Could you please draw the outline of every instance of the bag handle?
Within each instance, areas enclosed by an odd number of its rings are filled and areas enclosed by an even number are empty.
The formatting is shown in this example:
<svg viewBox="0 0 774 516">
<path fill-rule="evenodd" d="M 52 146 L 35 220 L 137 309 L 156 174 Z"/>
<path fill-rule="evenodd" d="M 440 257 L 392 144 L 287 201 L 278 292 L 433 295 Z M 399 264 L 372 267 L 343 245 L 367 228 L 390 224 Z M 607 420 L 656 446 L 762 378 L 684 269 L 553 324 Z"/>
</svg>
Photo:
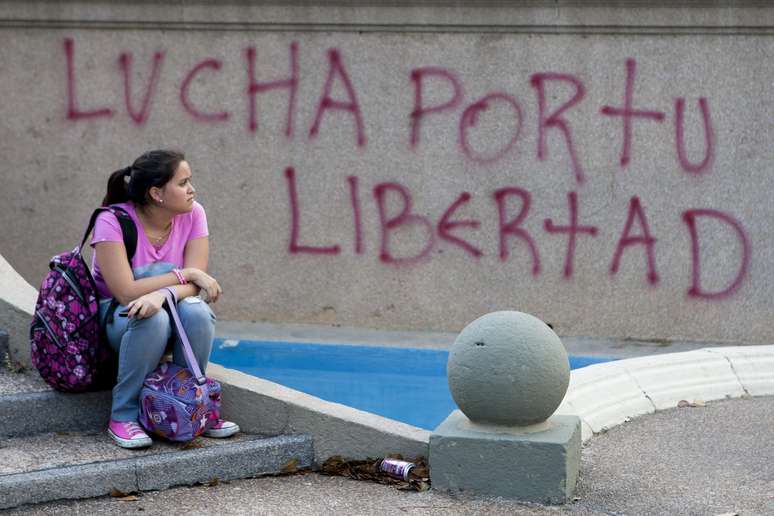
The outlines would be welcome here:
<svg viewBox="0 0 774 516">
<path fill-rule="evenodd" d="M 166 297 L 166 302 L 174 322 L 175 327 L 182 344 L 185 359 L 188 366 L 197 381 L 198 385 L 203 385 L 206 381 L 206 377 L 202 374 L 197 361 L 193 353 L 189 340 L 180 320 L 176 306 L 177 300 L 177 295 L 174 289 L 168 287 L 161 289 Z"/>
</svg>

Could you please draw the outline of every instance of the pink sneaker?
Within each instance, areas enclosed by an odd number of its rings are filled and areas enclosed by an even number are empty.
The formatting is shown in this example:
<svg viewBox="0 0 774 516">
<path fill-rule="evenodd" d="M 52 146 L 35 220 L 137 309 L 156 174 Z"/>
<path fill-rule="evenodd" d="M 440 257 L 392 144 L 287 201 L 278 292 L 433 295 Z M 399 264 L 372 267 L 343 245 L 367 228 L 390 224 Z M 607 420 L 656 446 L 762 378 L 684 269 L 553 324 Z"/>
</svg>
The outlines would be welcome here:
<svg viewBox="0 0 774 516">
<path fill-rule="evenodd" d="M 124 448 L 140 448 L 149 446 L 153 443 L 151 439 L 140 426 L 137 422 L 123 422 L 115 421 L 111 419 L 109 423 L 108 433 L 118 445 Z"/>
<path fill-rule="evenodd" d="M 240 428 L 236 423 L 219 419 L 216 424 L 204 432 L 204 436 L 214 438 L 224 438 L 229 437 L 239 432 Z"/>
</svg>

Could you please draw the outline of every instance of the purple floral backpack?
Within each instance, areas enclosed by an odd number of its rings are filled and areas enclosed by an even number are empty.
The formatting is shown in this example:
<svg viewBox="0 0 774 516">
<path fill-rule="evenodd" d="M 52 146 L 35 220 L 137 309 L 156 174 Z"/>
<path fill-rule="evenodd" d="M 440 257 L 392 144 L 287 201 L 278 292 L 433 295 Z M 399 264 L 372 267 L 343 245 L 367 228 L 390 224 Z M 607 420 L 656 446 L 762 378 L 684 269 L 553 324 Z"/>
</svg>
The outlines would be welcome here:
<svg viewBox="0 0 774 516">
<path fill-rule="evenodd" d="M 139 422 L 145 429 L 169 440 L 176 441 L 189 441 L 202 434 L 218 421 L 221 401 L 221 387 L 219 383 L 203 375 L 199 367 L 176 309 L 176 294 L 173 289 L 165 288 L 166 304 L 174 323 L 175 329 L 182 343 L 184 355 L 188 368 L 182 368 L 171 362 L 165 362 L 146 377 L 140 395 Z"/>
<path fill-rule="evenodd" d="M 71 251 L 54 256 L 49 263 L 50 268 L 41 285 L 30 330 L 31 350 L 31 360 L 43 379 L 55 389 L 67 392 L 80 392 L 99 387 L 104 387 L 103 383 L 114 379 L 109 379 L 109 363 L 111 352 L 101 329 L 99 318 L 99 298 L 93 278 L 80 251 L 92 230 L 99 212 L 109 211 L 115 214 L 121 226 L 128 259 L 130 263 L 135 251 L 137 236 L 136 228 L 128 213 L 118 206 L 97 208 L 92 215 L 88 226 L 80 245 Z"/>
</svg>

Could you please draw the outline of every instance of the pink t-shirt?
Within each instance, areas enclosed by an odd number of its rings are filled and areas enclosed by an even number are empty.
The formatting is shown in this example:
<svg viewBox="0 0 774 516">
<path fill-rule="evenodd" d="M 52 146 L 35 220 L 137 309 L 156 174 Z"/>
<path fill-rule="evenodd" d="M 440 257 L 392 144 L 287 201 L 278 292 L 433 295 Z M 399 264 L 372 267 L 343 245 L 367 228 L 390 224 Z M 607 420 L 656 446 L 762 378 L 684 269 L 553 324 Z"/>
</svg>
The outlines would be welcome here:
<svg viewBox="0 0 774 516">
<path fill-rule="evenodd" d="M 205 209 L 195 200 L 192 212 L 176 215 L 173 219 L 169 236 L 162 246 L 156 248 L 149 241 L 137 216 L 133 202 L 115 204 L 127 211 L 137 227 L 137 245 L 135 254 L 130 265 L 135 279 L 167 273 L 174 268 L 182 268 L 184 264 L 184 252 L 187 241 L 209 235 Z M 109 212 L 103 212 L 96 219 L 91 244 L 92 248 L 97 243 L 106 241 L 123 242 L 121 227 L 115 215 Z M 99 293 L 103 298 L 113 297 L 106 284 L 97 263 L 95 254 L 92 260 L 92 274 Z"/>
</svg>

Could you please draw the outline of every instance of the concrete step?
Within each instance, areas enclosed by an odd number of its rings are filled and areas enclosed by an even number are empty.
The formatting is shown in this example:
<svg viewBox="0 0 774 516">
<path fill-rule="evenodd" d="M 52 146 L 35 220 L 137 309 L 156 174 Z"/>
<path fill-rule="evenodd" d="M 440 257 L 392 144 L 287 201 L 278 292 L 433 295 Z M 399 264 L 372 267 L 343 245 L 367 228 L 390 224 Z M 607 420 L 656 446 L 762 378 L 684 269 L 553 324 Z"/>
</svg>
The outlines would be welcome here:
<svg viewBox="0 0 774 516">
<path fill-rule="evenodd" d="M 106 428 L 110 413 L 111 395 L 110 391 L 76 394 L 67 394 L 51 391 L 27 392 L 0 396 L 0 421 L 4 421 L 0 429 L 0 438 L 30 435 L 35 433 L 79 431 L 95 431 Z"/>
<path fill-rule="evenodd" d="M 62 499 L 88 498 L 106 495 L 117 490 L 123 493 L 165 489 L 174 486 L 225 481 L 278 473 L 288 469 L 307 469 L 312 467 L 314 456 L 311 436 L 305 435 L 289 435 L 268 437 L 240 434 L 228 439 L 211 439 L 202 437 L 185 444 L 156 441 L 151 448 L 140 450 L 127 450 L 115 446 L 105 431 L 95 432 L 52 432 L 27 436 L 0 439 L 0 509 Z"/>
<path fill-rule="evenodd" d="M 28 370 L 21 372 L 11 372 L 0 365 L 0 422 L 0 438 L 7 437 L 24 436 L 36 433 L 78 431 L 98 431 L 105 428 L 110 415 L 111 391 L 103 391 L 75 394 L 63 393 L 52 390 L 40 377 L 36 370 Z"/>
<path fill-rule="evenodd" d="M 227 439 L 198 438 L 191 443 L 174 443 L 158 440 L 148 449 L 128 450 L 117 447 L 105 432 L 110 413 L 111 391 L 104 391 L 76 394 L 68 394 L 52 390 L 40 377 L 35 369 L 12 373 L 0 364 L 0 509 L 61 499 L 88 498 L 110 494 L 114 489 L 124 493 L 163 489 L 174 486 L 229 480 L 279 473 L 290 463 L 300 470 L 312 467 L 314 460 L 312 437 L 308 435 L 286 435 L 271 437 L 243 434 Z"/>
</svg>

